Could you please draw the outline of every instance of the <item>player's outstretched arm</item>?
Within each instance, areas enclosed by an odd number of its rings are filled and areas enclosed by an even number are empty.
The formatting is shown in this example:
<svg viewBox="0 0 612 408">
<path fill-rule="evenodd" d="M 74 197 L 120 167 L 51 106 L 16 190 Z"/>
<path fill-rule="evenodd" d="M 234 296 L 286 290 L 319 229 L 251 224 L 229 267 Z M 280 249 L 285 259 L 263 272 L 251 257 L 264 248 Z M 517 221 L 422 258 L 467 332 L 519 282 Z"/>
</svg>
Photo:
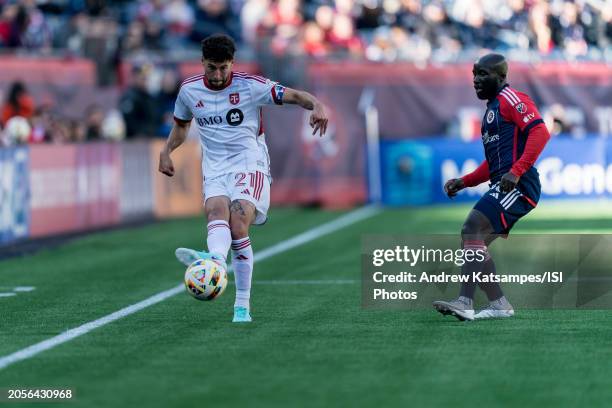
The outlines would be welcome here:
<svg viewBox="0 0 612 408">
<path fill-rule="evenodd" d="M 328 123 L 328 119 L 325 107 L 317 98 L 308 92 L 287 88 L 284 90 L 283 103 L 290 104 L 296 104 L 305 109 L 313 111 L 310 117 L 310 125 L 313 129 L 313 135 L 319 131 L 320 137 L 324 135 L 326 131 Z"/>
<path fill-rule="evenodd" d="M 172 128 L 166 144 L 160 153 L 159 166 L 158 170 L 162 173 L 170 177 L 174 176 L 174 167 L 170 155 L 170 153 L 180 146 L 186 140 L 190 125 L 190 122 L 182 121 L 176 121 Z"/>
</svg>

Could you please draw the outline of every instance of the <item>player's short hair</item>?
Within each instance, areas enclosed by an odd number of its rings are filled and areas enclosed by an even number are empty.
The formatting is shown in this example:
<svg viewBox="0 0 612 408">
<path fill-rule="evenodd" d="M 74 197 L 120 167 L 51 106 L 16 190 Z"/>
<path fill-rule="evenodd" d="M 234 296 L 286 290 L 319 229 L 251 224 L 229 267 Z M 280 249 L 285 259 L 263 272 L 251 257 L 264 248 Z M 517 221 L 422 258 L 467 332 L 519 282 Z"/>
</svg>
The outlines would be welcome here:
<svg viewBox="0 0 612 408">
<path fill-rule="evenodd" d="M 234 54 L 236 50 L 235 44 L 232 38 L 223 34 L 215 34 L 217 35 L 212 35 L 204 39 L 201 43 L 203 59 L 211 60 L 217 62 L 222 62 L 232 60 L 234 59 Z"/>
</svg>

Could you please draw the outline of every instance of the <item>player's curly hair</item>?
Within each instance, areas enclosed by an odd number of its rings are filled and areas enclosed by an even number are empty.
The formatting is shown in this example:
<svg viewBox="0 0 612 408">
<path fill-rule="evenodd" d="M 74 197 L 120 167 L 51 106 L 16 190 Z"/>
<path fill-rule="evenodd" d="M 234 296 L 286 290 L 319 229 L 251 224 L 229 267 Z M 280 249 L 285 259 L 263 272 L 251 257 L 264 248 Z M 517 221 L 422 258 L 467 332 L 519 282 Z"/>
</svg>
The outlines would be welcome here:
<svg viewBox="0 0 612 408">
<path fill-rule="evenodd" d="M 217 35 L 212 35 L 201 41 L 202 53 L 202 58 L 218 62 L 222 62 L 230 60 L 233 60 L 236 49 L 235 44 L 232 38 L 223 34 L 215 34 Z"/>
</svg>

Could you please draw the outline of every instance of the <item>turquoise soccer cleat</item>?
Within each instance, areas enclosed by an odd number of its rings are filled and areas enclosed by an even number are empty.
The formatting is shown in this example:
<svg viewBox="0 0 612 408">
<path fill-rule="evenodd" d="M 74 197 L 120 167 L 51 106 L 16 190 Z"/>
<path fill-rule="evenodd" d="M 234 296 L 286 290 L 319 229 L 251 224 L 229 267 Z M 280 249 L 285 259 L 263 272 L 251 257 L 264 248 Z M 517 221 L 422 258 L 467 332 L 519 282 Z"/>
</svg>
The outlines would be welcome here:
<svg viewBox="0 0 612 408">
<path fill-rule="evenodd" d="M 237 323 L 248 322 L 252 322 L 252 319 L 250 315 L 249 309 L 248 309 L 244 307 L 240 307 L 236 306 L 235 308 L 234 306 L 234 316 L 232 322 Z"/>
<path fill-rule="evenodd" d="M 209 259 L 215 262 L 220 265 L 227 271 L 227 266 L 224 258 L 220 255 L 203 251 L 198 251 L 193 249 L 185 248 L 176 248 L 175 255 L 178 260 L 186 266 L 190 265 L 197 260 L 202 259 Z"/>
</svg>

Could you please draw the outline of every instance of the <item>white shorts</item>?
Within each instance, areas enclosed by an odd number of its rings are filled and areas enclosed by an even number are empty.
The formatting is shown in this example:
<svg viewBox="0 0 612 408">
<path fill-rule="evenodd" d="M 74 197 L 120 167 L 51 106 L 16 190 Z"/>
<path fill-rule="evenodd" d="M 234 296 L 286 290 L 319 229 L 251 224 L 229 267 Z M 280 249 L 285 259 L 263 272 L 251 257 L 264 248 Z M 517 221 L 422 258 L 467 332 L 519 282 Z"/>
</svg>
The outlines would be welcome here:
<svg viewBox="0 0 612 408">
<path fill-rule="evenodd" d="M 210 198 L 220 196 L 226 196 L 232 201 L 240 199 L 251 202 L 256 207 L 256 216 L 254 224 L 258 225 L 265 224 L 270 203 L 270 191 L 271 177 L 259 171 L 253 171 L 251 172 L 235 172 L 212 178 L 205 179 L 203 187 L 204 197 L 204 202 Z"/>
</svg>

